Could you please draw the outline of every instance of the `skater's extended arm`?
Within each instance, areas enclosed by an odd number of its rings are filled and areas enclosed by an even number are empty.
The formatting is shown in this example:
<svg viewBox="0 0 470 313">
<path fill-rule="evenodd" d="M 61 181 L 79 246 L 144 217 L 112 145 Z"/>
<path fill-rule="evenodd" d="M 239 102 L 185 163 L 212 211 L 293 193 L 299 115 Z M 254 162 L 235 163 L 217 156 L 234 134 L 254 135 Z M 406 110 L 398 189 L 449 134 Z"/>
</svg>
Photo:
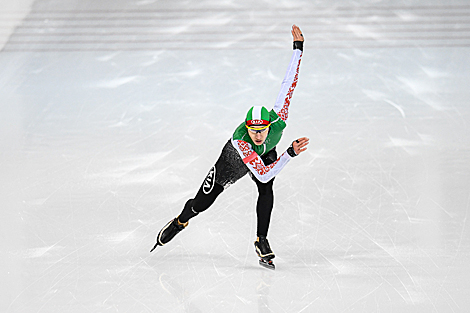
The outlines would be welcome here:
<svg viewBox="0 0 470 313">
<path fill-rule="evenodd" d="M 266 183 L 278 174 L 290 160 L 292 158 L 286 151 L 274 162 L 266 166 L 263 161 L 259 155 L 252 149 L 251 144 L 246 142 L 242 140 L 231 140 L 233 145 L 239 153 L 240 156 L 245 164 L 251 172 L 257 179 L 263 183 Z"/>
<path fill-rule="evenodd" d="M 294 51 L 292 55 L 291 60 L 284 78 L 281 87 L 281 89 L 278 95 L 274 106 L 274 110 L 282 120 L 286 122 L 288 118 L 289 108 L 291 99 L 295 88 L 297 84 L 299 70 L 302 56 L 303 52 L 303 45 L 304 39 L 301 30 L 295 25 L 293 25 L 292 30 L 292 34 L 294 42 Z"/>
<path fill-rule="evenodd" d="M 254 176 L 261 182 L 266 183 L 278 174 L 292 158 L 298 155 L 306 150 L 309 143 L 309 138 L 303 137 L 294 141 L 289 149 L 288 149 L 274 162 L 266 166 L 261 158 L 252 148 L 250 144 L 242 140 L 232 140 L 233 145 L 239 153 L 243 161 Z M 292 148 L 292 152 L 288 150 Z"/>
</svg>

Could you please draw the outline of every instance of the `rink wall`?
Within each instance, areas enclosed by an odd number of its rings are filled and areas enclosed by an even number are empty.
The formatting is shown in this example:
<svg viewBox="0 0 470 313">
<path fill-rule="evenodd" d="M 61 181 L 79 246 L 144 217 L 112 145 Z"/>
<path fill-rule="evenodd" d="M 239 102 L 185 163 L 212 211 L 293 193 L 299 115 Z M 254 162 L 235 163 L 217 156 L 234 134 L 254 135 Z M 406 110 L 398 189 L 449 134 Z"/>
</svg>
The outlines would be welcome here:
<svg viewBox="0 0 470 313">
<path fill-rule="evenodd" d="M 0 52 L 7 42 L 17 26 L 21 24 L 24 18 L 28 15 L 31 10 L 32 5 L 35 0 L 17 0 L 13 1 L 7 0 L 0 0 Z"/>
</svg>

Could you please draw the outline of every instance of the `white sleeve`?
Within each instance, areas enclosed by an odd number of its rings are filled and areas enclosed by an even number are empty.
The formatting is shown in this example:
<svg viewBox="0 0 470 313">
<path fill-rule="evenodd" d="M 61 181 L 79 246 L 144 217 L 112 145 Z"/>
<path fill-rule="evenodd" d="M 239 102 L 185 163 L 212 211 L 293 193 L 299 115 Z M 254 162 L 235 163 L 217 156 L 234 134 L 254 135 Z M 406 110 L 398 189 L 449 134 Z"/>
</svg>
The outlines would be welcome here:
<svg viewBox="0 0 470 313">
<path fill-rule="evenodd" d="M 257 179 L 263 183 L 266 183 L 277 175 L 291 159 L 287 152 L 284 152 L 276 161 L 271 164 L 266 166 L 261 158 L 252 148 L 250 144 L 242 140 L 236 140 L 232 139 L 232 144 L 238 152 L 243 161 L 248 168 Z"/>
<path fill-rule="evenodd" d="M 293 52 L 291 60 L 283 81 L 281 85 L 281 89 L 278 95 L 274 106 L 274 110 L 283 121 L 287 122 L 289 110 L 290 102 L 295 88 L 297 84 L 299 71 L 302 55 L 302 51 L 296 48 Z"/>
</svg>

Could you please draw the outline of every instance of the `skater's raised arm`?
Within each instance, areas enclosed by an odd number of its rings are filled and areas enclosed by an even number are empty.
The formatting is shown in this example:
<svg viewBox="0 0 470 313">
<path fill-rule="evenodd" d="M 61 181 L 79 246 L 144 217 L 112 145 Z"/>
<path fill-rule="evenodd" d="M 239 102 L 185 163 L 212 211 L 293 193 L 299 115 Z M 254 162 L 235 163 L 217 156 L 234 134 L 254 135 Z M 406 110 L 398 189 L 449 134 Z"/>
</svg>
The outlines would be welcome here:
<svg viewBox="0 0 470 313">
<path fill-rule="evenodd" d="M 274 110 L 282 120 L 286 122 L 288 118 L 289 108 L 291 99 L 295 88 L 297 84 L 299 70 L 302 56 L 303 52 L 303 45 L 304 39 L 301 31 L 299 27 L 293 24 L 292 31 L 293 41 L 293 45 L 294 51 L 292 55 L 291 60 L 284 78 L 281 87 L 281 89 L 278 95 L 274 106 Z"/>
</svg>

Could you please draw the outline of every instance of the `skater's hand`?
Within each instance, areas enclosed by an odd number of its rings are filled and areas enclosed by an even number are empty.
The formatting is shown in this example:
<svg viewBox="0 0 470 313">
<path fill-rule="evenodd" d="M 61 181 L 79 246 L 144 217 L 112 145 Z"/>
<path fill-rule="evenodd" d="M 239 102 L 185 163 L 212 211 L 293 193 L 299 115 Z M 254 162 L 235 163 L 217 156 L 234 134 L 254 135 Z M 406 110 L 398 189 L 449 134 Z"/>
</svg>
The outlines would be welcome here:
<svg viewBox="0 0 470 313">
<path fill-rule="evenodd" d="M 293 24 L 291 32 L 293 37 L 293 41 L 302 41 L 303 43 L 304 39 L 302 33 L 300 29 L 297 25 Z"/>
<path fill-rule="evenodd" d="M 296 140 L 292 143 L 292 147 L 293 147 L 295 153 L 298 155 L 302 152 L 306 151 L 307 150 L 307 146 L 309 143 L 309 138 L 303 137 Z"/>
</svg>

